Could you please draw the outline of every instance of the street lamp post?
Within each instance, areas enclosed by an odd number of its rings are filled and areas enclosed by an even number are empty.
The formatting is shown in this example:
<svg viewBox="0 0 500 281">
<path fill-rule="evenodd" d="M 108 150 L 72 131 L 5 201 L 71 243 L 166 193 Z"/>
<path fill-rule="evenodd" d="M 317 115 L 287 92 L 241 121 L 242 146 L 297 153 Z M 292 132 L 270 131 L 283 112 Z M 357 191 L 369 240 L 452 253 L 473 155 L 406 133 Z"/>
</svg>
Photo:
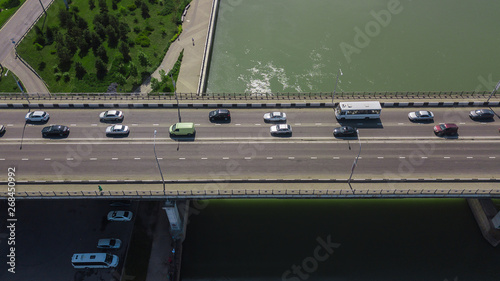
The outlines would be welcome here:
<svg viewBox="0 0 500 281">
<path fill-rule="evenodd" d="M 339 79 L 339 77 L 343 75 L 343 74 L 340 68 L 339 69 L 339 73 L 338 71 L 335 85 L 334 90 L 332 97 L 332 104 L 334 103 L 334 99 L 337 86 Z"/>
<path fill-rule="evenodd" d="M 359 130 L 356 130 L 358 138 L 359 146 L 359 150 L 358 154 L 355 159 L 353 163 L 350 176 L 348 180 L 348 184 L 351 190 L 352 192 L 353 190 L 351 184 L 350 184 L 354 170 L 357 165 L 358 160 L 360 155 L 361 149 L 361 144 L 360 139 Z"/>
<path fill-rule="evenodd" d="M 165 183 L 161 168 L 160 166 L 156 152 L 155 137 L 156 139 L 157 130 L 154 130 L 154 151 L 155 157 L 159 170 L 162 180 L 163 186 L 163 192 L 165 195 Z"/>
<path fill-rule="evenodd" d="M 179 122 L 181 122 L 181 118 L 179 104 L 178 97 L 176 91 L 176 85 L 174 80 L 172 74 L 170 74 L 171 80 L 172 78 L 172 83 L 174 87 L 174 92 L 177 104 L 178 114 Z"/>
<path fill-rule="evenodd" d="M 500 87 L 500 81 L 499 81 L 496 86 L 495 88 L 490 95 L 490 96 L 487 101 L 488 103 L 494 93 L 496 93 L 496 92 Z"/>
</svg>

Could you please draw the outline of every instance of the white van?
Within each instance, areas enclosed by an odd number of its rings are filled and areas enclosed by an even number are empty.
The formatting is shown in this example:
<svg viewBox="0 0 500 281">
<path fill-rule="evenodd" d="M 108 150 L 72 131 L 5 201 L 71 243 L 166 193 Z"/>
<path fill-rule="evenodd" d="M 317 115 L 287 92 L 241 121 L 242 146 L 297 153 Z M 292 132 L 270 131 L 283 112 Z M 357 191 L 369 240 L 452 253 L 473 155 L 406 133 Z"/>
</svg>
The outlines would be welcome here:
<svg viewBox="0 0 500 281">
<path fill-rule="evenodd" d="M 74 254 L 72 258 L 72 265 L 76 268 L 105 268 L 116 267 L 119 262 L 118 256 L 105 253 L 83 253 L 79 254 Z"/>
</svg>

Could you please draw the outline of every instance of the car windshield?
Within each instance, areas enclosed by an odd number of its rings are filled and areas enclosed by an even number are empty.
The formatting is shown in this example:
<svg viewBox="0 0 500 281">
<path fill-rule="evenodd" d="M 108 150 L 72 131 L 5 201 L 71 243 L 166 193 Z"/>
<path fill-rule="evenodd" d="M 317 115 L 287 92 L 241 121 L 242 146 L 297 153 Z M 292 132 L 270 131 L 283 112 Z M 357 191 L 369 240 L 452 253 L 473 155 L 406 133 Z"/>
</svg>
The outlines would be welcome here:
<svg viewBox="0 0 500 281">
<path fill-rule="evenodd" d="M 445 130 L 446 129 L 446 125 L 445 124 L 441 124 L 440 126 L 441 130 Z"/>
</svg>

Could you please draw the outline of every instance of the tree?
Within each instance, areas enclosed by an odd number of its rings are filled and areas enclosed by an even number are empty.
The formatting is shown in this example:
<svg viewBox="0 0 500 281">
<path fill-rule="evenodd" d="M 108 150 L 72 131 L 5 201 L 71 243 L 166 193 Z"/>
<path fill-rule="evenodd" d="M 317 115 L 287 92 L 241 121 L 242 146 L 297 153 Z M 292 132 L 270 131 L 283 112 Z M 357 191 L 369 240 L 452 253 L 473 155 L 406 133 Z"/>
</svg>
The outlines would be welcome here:
<svg viewBox="0 0 500 281">
<path fill-rule="evenodd" d="M 108 43 L 109 47 L 114 48 L 118 45 L 119 37 L 119 35 L 114 28 L 110 25 L 109 24 L 106 28 L 106 31 L 108 39 Z"/>
<path fill-rule="evenodd" d="M 77 62 L 76 61 L 75 66 L 76 77 L 81 80 L 86 73 L 86 71 L 83 66 L 81 62 Z"/>
<path fill-rule="evenodd" d="M 95 24 L 94 29 L 97 34 L 98 34 L 101 39 L 105 39 L 106 37 L 106 30 L 102 24 L 98 22 L 96 23 Z"/>
<path fill-rule="evenodd" d="M 108 58 L 106 50 L 101 44 L 96 51 L 95 54 L 98 57 L 104 62 L 106 63 L 108 62 Z"/>
<path fill-rule="evenodd" d="M 125 42 L 121 41 L 119 44 L 118 48 L 120 52 L 123 56 L 125 62 L 131 61 L 130 60 L 131 58 L 129 54 L 130 50 L 128 44 Z"/>
<path fill-rule="evenodd" d="M 106 0 L 99 0 L 99 5 L 101 14 L 102 13 L 107 13 L 108 11 L 108 6 L 107 8 Z"/>
<path fill-rule="evenodd" d="M 120 22 L 119 24 L 119 28 L 120 38 L 122 41 L 126 42 L 128 38 L 128 34 L 130 31 L 131 30 L 128 24 L 124 22 Z"/>
<path fill-rule="evenodd" d="M 70 12 L 65 9 L 60 9 L 62 10 L 59 10 L 58 18 L 59 18 L 61 26 L 64 28 L 68 28 L 72 23 L 72 16 Z"/>
<path fill-rule="evenodd" d="M 107 73 L 107 66 L 103 61 L 102 59 L 98 58 L 97 58 L 95 63 L 95 67 L 97 72 L 97 78 L 101 80 L 104 78 Z"/>
<path fill-rule="evenodd" d="M 137 66 L 132 62 L 130 62 L 129 65 L 130 72 L 130 76 L 135 77 L 137 77 L 138 73 Z"/>
<path fill-rule="evenodd" d="M 150 65 L 149 59 L 147 55 L 144 52 L 140 51 L 139 54 L 139 59 L 141 66 L 146 66 Z"/>
<path fill-rule="evenodd" d="M 59 65 L 62 70 L 66 70 L 69 69 L 73 55 L 67 47 L 63 46 L 59 46 L 56 51 L 57 55 L 59 59 Z"/>
<path fill-rule="evenodd" d="M 147 4 L 144 2 L 142 2 L 141 7 L 141 14 L 144 19 L 145 19 L 150 17 L 149 13 L 149 9 Z"/>
<path fill-rule="evenodd" d="M 90 10 L 93 10 L 95 7 L 95 0 L 88 0 Z"/>
<path fill-rule="evenodd" d="M 98 34 L 95 32 L 91 32 L 91 42 L 92 48 L 95 52 L 97 50 L 99 46 L 101 46 L 102 41 Z"/>
</svg>

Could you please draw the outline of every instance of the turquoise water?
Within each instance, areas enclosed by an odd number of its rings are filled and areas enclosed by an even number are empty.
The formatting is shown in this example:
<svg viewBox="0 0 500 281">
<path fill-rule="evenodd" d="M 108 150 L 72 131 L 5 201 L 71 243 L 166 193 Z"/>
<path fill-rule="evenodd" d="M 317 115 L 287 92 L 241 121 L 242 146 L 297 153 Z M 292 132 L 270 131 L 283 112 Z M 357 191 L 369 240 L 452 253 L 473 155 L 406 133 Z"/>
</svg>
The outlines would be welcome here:
<svg viewBox="0 0 500 281">
<path fill-rule="evenodd" d="M 336 90 L 345 92 L 358 91 L 491 91 L 500 79 L 499 61 L 500 27 L 500 1 L 489 0 L 477 1 L 461 0 L 421 1 L 401 0 L 307 0 L 221 0 L 207 87 L 208 93 L 333 92 L 339 70 L 343 72 Z"/>
<path fill-rule="evenodd" d="M 202 206 L 200 214 L 190 216 L 183 253 L 182 280 L 357 280 L 361 281 L 412 280 L 441 281 L 448 280 L 473 281 L 500 280 L 500 249 L 493 248 L 482 236 L 465 199 L 411 199 L 365 200 L 361 199 L 300 200 L 210 200 L 196 206 Z M 310 259 L 321 241 L 329 242 L 337 244 L 325 260 L 314 262 Z M 309 278 L 305 279 L 292 274 L 282 276 L 295 265 L 303 266 Z M 323 258 L 327 253 L 323 247 L 319 254 Z"/>
</svg>

